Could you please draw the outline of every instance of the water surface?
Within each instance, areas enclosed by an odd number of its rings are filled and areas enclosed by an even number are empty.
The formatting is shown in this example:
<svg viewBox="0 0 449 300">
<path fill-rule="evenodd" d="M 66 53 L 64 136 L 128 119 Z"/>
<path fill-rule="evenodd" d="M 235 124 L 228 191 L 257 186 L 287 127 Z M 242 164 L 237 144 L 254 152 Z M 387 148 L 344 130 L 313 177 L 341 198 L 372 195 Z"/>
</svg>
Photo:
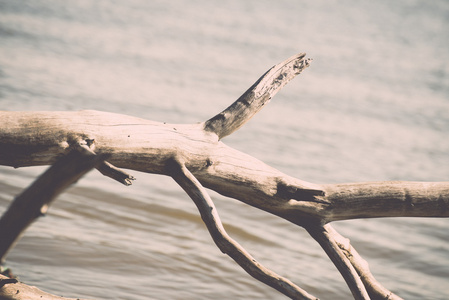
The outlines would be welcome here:
<svg viewBox="0 0 449 300">
<path fill-rule="evenodd" d="M 224 139 L 224 143 L 252 155 L 292 176 L 315 183 L 327 183 L 390 180 L 446 181 L 449 177 L 449 7 L 447 1 L 280 1 L 229 1 L 220 3 L 207 1 L 16 1 L 0 0 L 0 110 L 70 110 L 93 109 L 122 113 L 163 122 L 192 123 L 205 120 L 229 105 L 270 67 L 296 53 L 305 52 L 314 59 L 312 65 L 282 90 L 267 107 L 236 133 Z M 191 200 L 172 179 L 154 175 L 132 172 L 138 181 L 126 188 L 94 171 L 57 199 L 46 217 L 33 224 L 7 258 L 7 263 L 23 281 L 59 295 L 103 299 L 286 299 L 282 295 L 254 280 L 215 247 Z M 368 261 L 376 279 L 405 299 L 449 299 L 449 236 L 446 219 L 407 219 L 345 220 L 334 225 Z M 211 192 L 228 232 L 262 263 L 322 299 L 348 299 L 351 295 L 340 275 L 321 249 L 303 230 L 273 216 Z M 46 168 L 40 167 L 15 169 L 0 166 L 0 211 L 4 211 L 12 199 Z"/>
</svg>

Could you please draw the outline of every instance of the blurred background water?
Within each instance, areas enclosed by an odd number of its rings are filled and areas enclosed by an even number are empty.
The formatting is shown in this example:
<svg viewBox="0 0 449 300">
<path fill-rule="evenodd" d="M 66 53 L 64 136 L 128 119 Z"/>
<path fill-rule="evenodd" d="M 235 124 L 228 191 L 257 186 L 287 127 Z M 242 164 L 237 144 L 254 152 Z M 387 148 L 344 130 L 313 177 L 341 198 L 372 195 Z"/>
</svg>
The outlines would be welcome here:
<svg viewBox="0 0 449 300">
<path fill-rule="evenodd" d="M 384 180 L 448 181 L 449 177 L 449 2 L 444 0 L 352 1 L 145 1 L 141 0 L 119 1 L 86 0 L 74 1 L 22 1 L 0 0 L 0 110 L 71 110 L 92 109 L 122 113 L 158 121 L 177 123 L 192 123 L 205 120 L 227 107 L 270 67 L 298 52 L 305 52 L 314 60 L 311 66 L 289 84 L 251 122 L 223 141 L 229 145 L 250 154 L 290 175 L 315 183 L 328 183 Z M 215 247 L 191 200 L 170 178 L 135 172 L 136 182 L 130 187 L 125 187 L 92 171 L 56 200 L 48 215 L 33 224 L 7 258 L 7 264 L 23 281 L 59 295 L 105 299 L 286 299 L 282 295 L 253 279 Z M 335 223 L 335 228 L 348 238 L 368 262 L 376 278 L 388 288 L 406 299 L 449 299 L 449 235 L 446 219 L 402 219 L 347 220 Z M 273 216 L 211 192 L 228 232 L 262 263 L 322 299 L 347 299 L 352 297 L 341 277 L 319 246 L 301 229 Z M 4 211 L 12 199 L 46 168 L 40 167 L 15 169 L 0 166 L 0 212 Z"/>
</svg>

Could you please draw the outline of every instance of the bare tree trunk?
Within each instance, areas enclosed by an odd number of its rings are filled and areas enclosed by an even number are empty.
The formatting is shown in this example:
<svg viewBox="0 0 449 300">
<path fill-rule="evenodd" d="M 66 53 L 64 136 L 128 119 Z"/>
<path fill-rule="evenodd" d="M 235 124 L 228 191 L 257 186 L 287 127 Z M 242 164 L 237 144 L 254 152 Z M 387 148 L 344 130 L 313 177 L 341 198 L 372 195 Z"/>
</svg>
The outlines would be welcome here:
<svg viewBox="0 0 449 300">
<path fill-rule="evenodd" d="M 166 124 L 123 115 L 94 111 L 66 112 L 0 112 L 2 123 L 0 130 L 0 164 L 16 167 L 53 164 L 59 157 L 65 155 L 73 149 L 81 149 L 91 155 L 109 155 L 108 162 L 101 162 L 97 167 L 103 174 L 128 185 L 135 178 L 117 168 L 123 168 L 170 176 L 183 188 L 196 204 L 211 235 L 220 250 L 229 255 L 253 277 L 271 286 L 292 299 L 316 299 L 288 280 L 265 268 L 225 232 L 215 207 L 205 188 L 209 188 L 221 194 L 238 200 L 278 216 L 307 229 L 313 238 L 317 240 L 343 275 L 355 299 L 383 298 L 396 299 L 400 298 L 384 288 L 373 278 L 366 263 L 349 244 L 328 223 L 338 220 L 381 217 L 449 217 L 449 182 L 424 183 L 420 182 L 373 182 L 317 185 L 287 175 L 248 155 L 226 146 L 221 139 L 239 129 L 266 104 L 285 84 L 309 65 L 311 60 L 305 58 L 305 54 L 298 54 L 275 66 L 269 70 L 235 102 L 222 112 L 200 124 Z M 0 240 L 12 228 L 0 226 Z"/>
</svg>

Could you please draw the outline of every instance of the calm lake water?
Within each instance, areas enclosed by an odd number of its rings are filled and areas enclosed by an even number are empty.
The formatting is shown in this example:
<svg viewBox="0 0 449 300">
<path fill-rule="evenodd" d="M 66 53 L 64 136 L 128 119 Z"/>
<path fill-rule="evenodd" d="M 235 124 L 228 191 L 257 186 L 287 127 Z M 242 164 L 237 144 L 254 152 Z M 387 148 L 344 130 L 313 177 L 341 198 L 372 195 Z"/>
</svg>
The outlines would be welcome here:
<svg viewBox="0 0 449 300">
<path fill-rule="evenodd" d="M 122 113 L 158 121 L 177 123 L 192 123 L 208 119 L 234 101 L 271 66 L 296 53 L 305 52 L 314 60 L 311 66 L 289 84 L 248 124 L 223 141 L 227 144 L 252 155 L 290 175 L 315 183 L 330 183 L 387 180 L 448 181 L 449 174 L 449 1 L 386 0 L 372 1 L 147 1 L 141 0 L 119 1 L 24 1 L 0 0 L 0 110 L 71 110 L 92 109 Z M 137 180 L 131 187 L 125 187 L 93 171 L 57 199 L 47 215 L 33 224 L 7 258 L 7 264 L 23 281 L 58 295 L 104 299 L 286 299 L 283 295 L 253 279 L 216 248 L 190 199 L 171 178 L 131 171 Z M 335 228 L 349 239 L 367 261 L 378 281 L 405 299 L 449 299 L 449 235 L 447 219 L 404 218 L 359 220 L 334 223 Z M 322 299 L 351 299 L 350 293 L 338 272 L 318 245 L 304 230 L 269 214 L 211 192 L 228 232 L 262 263 Z M 0 212 L 4 211 L 12 199 L 46 168 L 40 167 L 15 169 L 0 166 Z"/>
</svg>

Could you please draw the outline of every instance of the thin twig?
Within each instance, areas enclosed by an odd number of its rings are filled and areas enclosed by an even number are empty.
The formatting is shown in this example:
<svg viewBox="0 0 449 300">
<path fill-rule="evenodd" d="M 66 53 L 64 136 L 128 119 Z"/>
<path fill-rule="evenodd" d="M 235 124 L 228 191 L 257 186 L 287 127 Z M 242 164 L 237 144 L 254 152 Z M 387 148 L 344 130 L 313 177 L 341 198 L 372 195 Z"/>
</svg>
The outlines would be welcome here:
<svg viewBox="0 0 449 300">
<path fill-rule="evenodd" d="M 105 176 L 109 177 L 127 186 L 132 185 L 132 180 L 133 182 L 136 178 L 133 176 L 124 171 L 105 161 L 97 167 L 97 170 Z"/>
<path fill-rule="evenodd" d="M 111 178 L 127 186 L 132 185 L 132 181 L 136 179 L 135 177 L 120 169 L 108 162 L 104 161 L 95 168 L 103 175 Z M 98 155 L 91 148 L 93 145 L 90 146 L 81 142 L 78 146 L 78 150 L 88 155 Z"/>
</svg>

